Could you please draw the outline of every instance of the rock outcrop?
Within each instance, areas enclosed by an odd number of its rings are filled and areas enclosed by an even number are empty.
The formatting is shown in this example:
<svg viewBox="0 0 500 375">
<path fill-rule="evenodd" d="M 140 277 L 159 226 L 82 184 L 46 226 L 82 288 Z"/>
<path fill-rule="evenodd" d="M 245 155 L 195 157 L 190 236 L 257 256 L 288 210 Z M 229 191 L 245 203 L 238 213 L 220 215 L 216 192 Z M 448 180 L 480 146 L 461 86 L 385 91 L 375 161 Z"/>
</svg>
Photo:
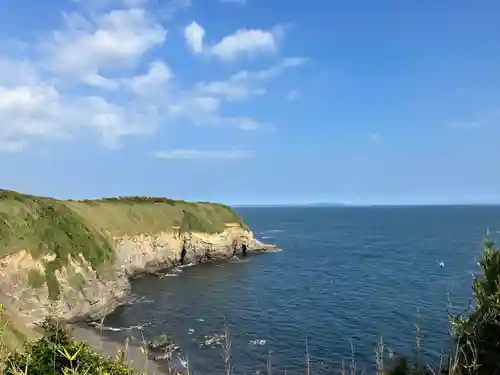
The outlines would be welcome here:
<svg viewBox="0 0 500 375">
<path fill-rule="evenodd" d="M 180 260 L 183 246 L 186 250 L 184 263 L 199 262 L 219 258 L 227 258 L 233 255 L 235 248 L 239 253 L 244 245 L 251 251 L 263 251 L 275 249 L 273 245 L 266 245 L 255 239 L 252 232 L 237 226 L 228 226 L 223 232 L 214 234 L 193 232 L 181 234 L 174 232 L 161 232 L 153 235 L 143 234 L 136 236 L 114 237 L 115 246 L 118 256 L 118 263 L 123 271 L 129 276 L 133 276 L 138 273 L 151 272 L 176 265 Z"/>
<path fill-rule="evenodd" d="M 0 259 L 0 298 L 9 310 L 16 313 L 20 319 L 28 325 L 32 325 L 46 316 L 52 314 L 69 321 L 85 318 L 96 319 L 109 313 L 126 301 L 130 288 L 129 277 L 139 274 L 153 272 L 177 265 L 180 259 L 182 248 L 186 249 L 185 262 L 202 262 L 219 258 L 230 258 L 236 248 L 239 252 L 244 244 L 249 251 L 265 251 L 275 249 L 275 246 L 266 245 L 255 239 L 252 232 L 237 225 L 230 225 L 221 233 L 209 233 L 187 232 L 182 234 L 175 230 L 166 231 L 154 234 L 125 235 L 113 237 L 113 245 L 116 255 L 114 265 L 94 268 L 83 256 L 74 258 L 70 256 L 69 261 L 55 272 L 60 295 L 55 300 L 50 296 L 49 287 L 43 280 L 47 270 L 47 265 L 51 260 L 51 253 L 39 259 L 35 259 L 30 252 L 23 250 Z"/>
</svg>

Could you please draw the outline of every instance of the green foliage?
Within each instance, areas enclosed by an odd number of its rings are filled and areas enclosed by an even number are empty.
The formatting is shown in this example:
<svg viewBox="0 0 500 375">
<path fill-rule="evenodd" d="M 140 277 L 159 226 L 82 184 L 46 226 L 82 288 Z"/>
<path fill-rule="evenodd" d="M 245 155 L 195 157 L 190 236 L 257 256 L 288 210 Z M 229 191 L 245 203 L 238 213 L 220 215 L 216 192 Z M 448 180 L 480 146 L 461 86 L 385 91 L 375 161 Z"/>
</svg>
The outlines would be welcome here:
<svg viewBox="0 0 500 375">
<path fill-rule="evenodd" d="M 456 374 L 465 375 L 489 375 L 498 373 L 500 366 L 499 346 L 500 342 L 500 250 L 496 248 L 493 240 L 488 234 L 484 243 L 483 257 L 478 261 L 483 273 L 482 277 L 474 277 L 473 290 L 475 301 L 475 306 L 472 312 L 466 316 L 458 316 L 453 319 L 452 324 L 453 334 L 459 349 L 456 355 Z"/>
<path fill-rule="evenodd" d="M 388 371 L 384 372 L 384 375 L 434 375 L 434 372 L 423 365 L 419 365 L 410 363 L 408 356 L 399 356 L 393 361 L 392 365 Z"/>
<path fill-rule="evenodd" d="M 184 226 L 185 230 L 213 233 L 222 232 L 228 224 L 234 224 L 246 229 L 248 228 L 234 211 L 229 207 L 221 204 L 198 202 L 188 202 L 180 200 L 173 200 L 168 198 L 146 197 L 119 197 L 117 198 L 104 198 L 99 200 L 85 201 L 67 201 L 66 205 L 86 219 L 101 231 L 115 235 L 135 235 L 141 233 L 152 233 L 171 230 L 174 226 Z"/>
<path fill-rule="evenodd" d="M 122 360 L 114 360 L 110 358 L 106 358 L 90 349 L 86 343 L 73 340 L 70 334 L 63 324 L 56 319 L 48 318 L 41 325 L 45 335 L 34 342 L 25 344 L 21 350 L 12 353 L 6 357 L 3 374 L 8 375 L 30 374 L 35 375 L 55 375 L 64 374 L 81 375 L 85 374 L 132 375 L 137 373 L 133 370 Z"/>
<path fill-rule="evenodd" d="M 180 231 L 183 232 L 199 231 L 202 232 L 211 232 L 211 222 L 204 220 L 188 211 L 185 211 L 180 224 Z"/>
</svg>

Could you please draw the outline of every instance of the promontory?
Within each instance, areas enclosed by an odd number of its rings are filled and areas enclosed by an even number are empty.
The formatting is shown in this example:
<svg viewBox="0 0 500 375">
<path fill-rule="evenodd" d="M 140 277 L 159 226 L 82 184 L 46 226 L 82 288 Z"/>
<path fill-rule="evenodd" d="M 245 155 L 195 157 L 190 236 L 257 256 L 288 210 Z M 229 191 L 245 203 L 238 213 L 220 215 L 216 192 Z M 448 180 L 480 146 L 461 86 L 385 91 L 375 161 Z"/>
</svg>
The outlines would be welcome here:
<svg viewBox="0 0 500 375">
<path fill-rule="evenodd" d="M 153 272 L 176 265 L 181 262 L 201 262 L 217 258 L 224 258 L 248 251 L 264 251 L 276 248 L 259 242 L 248 227 L 230 207 L 221 204 L 202 202 L 188 202 L 166 198 L 136 197 L 105 198 L 97 200 L 63 200 L 29 195 L 7 190 L 0 190 L 0 302 L 4 308 L 4 318 L 10 322 L 6 329 L 12 342 L 25 340 L 25 332 L 36 323 L 49 315 L 69 321 L 85 318 L 96 318 L 104 316 L 126 301 L 130 288 L 129 277 L 146 272 Z"/>
</svg>

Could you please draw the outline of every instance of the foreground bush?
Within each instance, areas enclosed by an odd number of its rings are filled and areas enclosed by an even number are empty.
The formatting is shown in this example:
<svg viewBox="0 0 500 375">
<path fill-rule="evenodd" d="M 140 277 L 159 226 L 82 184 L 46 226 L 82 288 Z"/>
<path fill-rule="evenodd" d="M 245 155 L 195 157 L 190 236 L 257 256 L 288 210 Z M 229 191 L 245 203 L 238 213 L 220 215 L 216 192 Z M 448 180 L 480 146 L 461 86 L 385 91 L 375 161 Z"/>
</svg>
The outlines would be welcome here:
<svg viewBox="0 0 500 375">
<path fill-rule="evenodd" d="M 458 375 L 489 375 L 500 374 L 500 251 L 492 240 L 487 238 L 482 259 L 478 262 L 482 269 L 483 276 L 481 278 L 475 277 L 473 284 L 473 290 L 475 301 L 475 306 L 472 312 L 466 316 L 458 316 L 452 320 L 453 333 L 456 343 L 456 351 L 453 372 Z"/>
<path fill-rule="evenodd" d="M 123 358 L 115 360 L 105 358 L 88 347 L 86 343 L 73 340 L 63 324 L 54 319 L 45 319 L 41 327 L 44 332 L 43 336 L 35 342 L 25 344 L 22 349 L 7 356 L 2 374 L 11 375 L 20 375 L 24 374 L 35 375 L 118 375 L 139 375 L 124 362 Z"/>
</svg>

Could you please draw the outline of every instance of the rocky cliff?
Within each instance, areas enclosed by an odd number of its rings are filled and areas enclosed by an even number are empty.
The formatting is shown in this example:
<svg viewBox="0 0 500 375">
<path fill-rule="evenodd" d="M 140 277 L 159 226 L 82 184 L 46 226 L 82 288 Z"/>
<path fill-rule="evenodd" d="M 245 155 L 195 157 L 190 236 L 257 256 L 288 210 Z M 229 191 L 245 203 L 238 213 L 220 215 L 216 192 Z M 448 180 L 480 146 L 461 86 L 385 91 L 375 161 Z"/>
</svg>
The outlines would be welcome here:
<svg viewBox="0 0 500 375">
<path fill-rule="evenodd" d="M 95 318 L 107 314 L 126 301 L 130 286 L 129 277 L 146 272 L 154 272 L 184 262 L 201 262 L 216 258 L 229 257 L 243 248 L 253 251 L 263 251 L 275 248 L 257 241 L 250 230 L 229 207 L 210 203 L 191 203 L 160 198 L 122 198 L 93 201 L 61 201 L 49 198 L 30 196 L 9 191 L 0 191 L 0 302 L 24 324 L 31 325 L 50 314 L 69 320 L 87 317 Z"/>
</svg>

